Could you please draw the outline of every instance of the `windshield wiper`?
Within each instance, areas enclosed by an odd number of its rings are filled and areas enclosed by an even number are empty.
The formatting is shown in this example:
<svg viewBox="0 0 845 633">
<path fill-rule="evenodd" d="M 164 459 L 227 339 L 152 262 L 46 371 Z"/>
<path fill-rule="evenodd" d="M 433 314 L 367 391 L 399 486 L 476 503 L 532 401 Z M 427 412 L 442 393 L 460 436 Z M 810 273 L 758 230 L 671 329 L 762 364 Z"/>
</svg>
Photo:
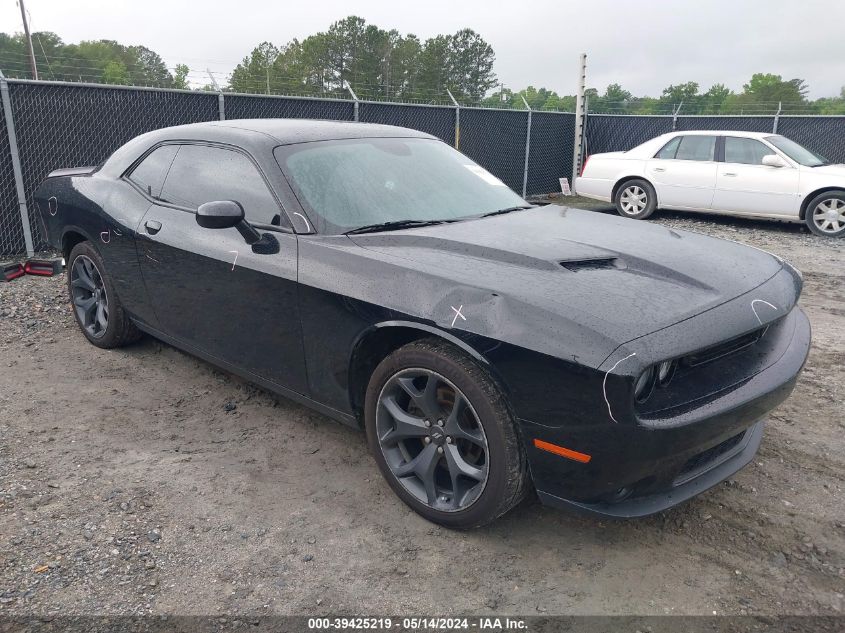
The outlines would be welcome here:
<svg viewBox="0 0 845 633">
<path fill-rule="evenodd" d="M 443 224 L 458 221 L 456 220 L 401 220 L 385 222 L 362 226 L 345 232 L 344 235 L 366 233 L 385 231 L 398 230 L 402 229 Z"/>
<path fill-rule="evenodd" d="M 520 205 L 506 208 L 482 214 L 483 215 L 477 216 L 481 218 L 505 214 L 517 211 L 522 210 L 533 208 L 536 205 Z"/>
</svg>

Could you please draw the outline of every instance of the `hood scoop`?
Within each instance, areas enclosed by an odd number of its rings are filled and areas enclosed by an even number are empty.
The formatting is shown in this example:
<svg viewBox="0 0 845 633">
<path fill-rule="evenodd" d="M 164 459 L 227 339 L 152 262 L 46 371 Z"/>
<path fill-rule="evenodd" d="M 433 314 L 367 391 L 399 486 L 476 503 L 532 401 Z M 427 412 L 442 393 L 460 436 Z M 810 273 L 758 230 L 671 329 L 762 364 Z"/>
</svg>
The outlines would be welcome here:
<svg viewBox="0 0 845 633">
<path fill-rule="evenodd" d="M 575 259 L 571 260 L 563 260 L 559 262 L 560 266 L 572 272 L 576 272 L 615 269 L 623 269 L 626 267 L 623 261 L 615 257 L 605 257 L 603 258 Z"/>
</svg>

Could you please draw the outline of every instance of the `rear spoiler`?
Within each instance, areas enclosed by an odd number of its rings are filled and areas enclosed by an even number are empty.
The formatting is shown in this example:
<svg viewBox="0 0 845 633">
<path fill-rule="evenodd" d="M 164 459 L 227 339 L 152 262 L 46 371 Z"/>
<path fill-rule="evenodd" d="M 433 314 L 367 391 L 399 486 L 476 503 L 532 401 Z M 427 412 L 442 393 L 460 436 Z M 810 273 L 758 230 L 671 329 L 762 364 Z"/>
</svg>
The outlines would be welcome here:
<svg viewBox="0 0 845 633">
<path fill-rule="evenodd" d="M 100 168 L 97 166 L 89 166 L 87 167 L 64 168 L 55 170 L 49 173 L 47 177 L 50 178 L 68 176 L 86 176 L 90 175 Z"/>
</svg>

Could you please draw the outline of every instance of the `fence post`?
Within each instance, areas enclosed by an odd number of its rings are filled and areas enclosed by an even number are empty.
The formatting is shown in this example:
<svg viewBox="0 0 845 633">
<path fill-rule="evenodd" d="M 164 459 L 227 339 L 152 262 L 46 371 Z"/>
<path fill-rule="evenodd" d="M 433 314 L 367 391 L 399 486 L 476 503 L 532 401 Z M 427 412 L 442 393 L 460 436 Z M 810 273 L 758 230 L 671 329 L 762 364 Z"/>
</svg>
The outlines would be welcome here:
<svg viewBox="0 0 845 633">
<path fill-rule="evenodd" d="M 224 96 L 221 89 L 209 68 L 207 68 L 207 73 L 210 79 L 212 85 L 218 94 L 218 112 L 219 120 L 225 120 L 225 109 Z"/>
<path fill-rule="evenodd" d="M 2 100 L 5 119 L 15 182 L 27 256 L 31 258 L 34 254 L 34 247 L 32 238 L 23 179 L 11 106 L 11 99 L 7 81 L 0 72 L 0 96 Z"/>
<path fill-rule="evenodd" d="M 676 131 L 677 129 L 677 118 L 680 111 L 683 105 L 683 99 L 676 109 L 673 109 L 672 131 Z"/>
<path fill-rule="evenodd" d="M 353 120 L 358 123 L 359 120 L 359 101 L 357 96 L 353 90 L 348 82 L 345 82 L 345 86 L 354 101 L 353 110 Z"/>
<path fill-rule="evenodd" d="M 772 133 L 777 134 L 779 119 L 781 113 L 782 107 L 782 102 L 779 102 L 777 111 L 774 117 L 773 124 L 773 129 Z"/>
<path fill-rule="evenodd" d="M 522 194 L 523 200 L 526 196 L 527 192 L 527 184 L 529 164 L 530 145 L 532 116 L 532 110 L 523 95 L 520 95 L 524 104 L 528 111 L 526 138 L 525 149 L 523 181 Z"/>
<path fill-rule="evenodd" d="M 460 133 L 460 105 L 452 94 L 448 87 L 446 90 L 448 95 L 452 101 L 455 107 L 455 121 L 454 144 L 455 149 L 459 149 Z"/>
<path fill-rule="evenodd" d="M 584 119 L 585 105 L 584 101 L 585 93 L 586 69 L 586 53 L 582 53 L 580 57 L 578 85 L 578 91 L 576 95 L 575 122 L 573 154 L 573 164 L 571 178 L 571 188 L 574 190 L 575 181 L 580 172 L 581 153 L 584 130 Z"/>
</svg>

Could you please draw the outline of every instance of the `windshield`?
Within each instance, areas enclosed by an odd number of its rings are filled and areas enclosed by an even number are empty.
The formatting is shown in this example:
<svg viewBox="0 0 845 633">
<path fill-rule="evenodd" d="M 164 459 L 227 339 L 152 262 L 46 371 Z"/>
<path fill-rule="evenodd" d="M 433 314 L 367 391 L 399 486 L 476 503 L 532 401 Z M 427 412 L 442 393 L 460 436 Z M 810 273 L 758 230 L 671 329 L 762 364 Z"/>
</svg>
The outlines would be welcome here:
<svg viewBox="0 0 845 633">
<path fill-rule="evenodd" d="M 828 160 L 818 154 L 783 136 L 777 135 L 765 137 L 766 140 L 793 160 L 801 165 L 812 167 L 828 164 Z"/>
<path fill-rule="evenodd" d="M 274 154 L 303 205 L 320 232 L 338 234 L 369 225 L 401 221 L 435 221 L 464 219 L 527 204 L 500 180 L 445 143 L 436 140 L 416 138 L 368 138 L 360 139 L 313 142 L 279 147 Z"/>
</svg>

